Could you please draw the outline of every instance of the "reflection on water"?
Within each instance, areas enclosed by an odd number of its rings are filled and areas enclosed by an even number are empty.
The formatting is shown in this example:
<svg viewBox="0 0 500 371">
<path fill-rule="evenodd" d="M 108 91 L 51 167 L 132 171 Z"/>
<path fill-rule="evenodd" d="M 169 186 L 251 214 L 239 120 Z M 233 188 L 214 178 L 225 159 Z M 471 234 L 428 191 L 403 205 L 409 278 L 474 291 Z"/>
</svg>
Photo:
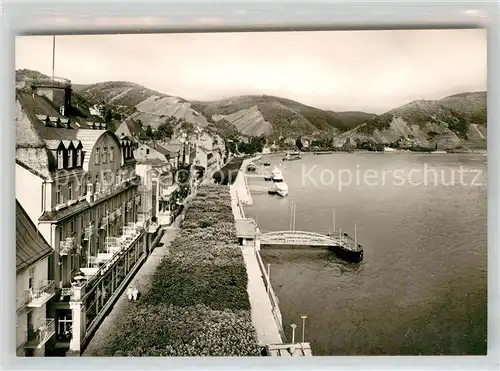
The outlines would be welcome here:
<svg viewBox="0 0 500 371">
<path fill-rule="evenodd" d="M 263 262 L 271 264 L 271 280 L 279 297 L 286 333 L 292 333 L 288 325 L 295 323 L 301 328 L 300 314 L 307 313 L 306 340 L 312 342 L 314 355 L 377 354 L 401 355 L 410 354 L 484 354 L 486 350 L 487 267 L 486 218 L 486 158 L 482 156 L 402 154 L 362 154 L 356 153 L 325 156 L 304 156 L 303 160 L 291 162 L 282 170 L 290 192 L 286 199 L 264 194 L 254 194 L 254 205 L 246 208 L 247 216 L 257 218 L 262 231 L 289 230 L 291 201 L 296 203 L 296 229 L 324 233 L 332 229 L 332 208 L 336 214 L 336 228 L 352 234 L 354 220 L 358 226 L 358 238 L 365 248 L 364 260 L 359 264 L 341 261 L 325 249 L 262 249 Z M 356 184 L 339 191 L 335 184 L 303 185 L 302 166 L 314 166 L 318 169 L 372 169 L 376 171 L 421 168 L 426 164 L 434 169 L 457 171 L 461 168 L 480 171 L 477 186 L 447 185 L 415 186 L 407 183 L 401 186 Z M 258 178 L 250 178 L 250 184 L 270 184 Z M 281 158 L 270 157 L 274 166 Z M 465 177 L 470 181 L 474 173 Z"/>
</svg>

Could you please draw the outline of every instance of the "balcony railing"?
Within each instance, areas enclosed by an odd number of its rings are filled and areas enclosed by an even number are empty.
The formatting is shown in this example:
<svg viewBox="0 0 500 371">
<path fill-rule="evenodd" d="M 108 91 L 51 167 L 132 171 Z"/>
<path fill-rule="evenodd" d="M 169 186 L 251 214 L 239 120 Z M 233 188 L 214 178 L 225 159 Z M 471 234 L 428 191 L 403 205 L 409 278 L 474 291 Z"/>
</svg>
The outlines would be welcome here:
<svg viewBox="0 0 500 371">
<path fill-rule="evenodd" d="M 85 229 L 85 232 L 84 239 L 89 241 L 93 234 L 93 223 L 89 223 Z"/>
<path fill-rule="evenodd" d="M 120 207 L 115 210 L 116 217 L 120 217 L 122 213 L 122 211 Z"/>
<path fill-rule="evenodd" d="M 26 338 L 27 340 L 24 346 L 25 348 L 38 349 L 42 348 L 45 343 L 55 334 L 55 323 L 54 319 L 47 318 L 42 320 L 42 325 L 36 329 L 33 329 L 26 331 Z"/>
<path fill-rule="evenodd" d="M 71 287 L 66 287 L 61 289 L 61 299 L 67 296 L 72 296 L 73 292 L 73 288 Z"/>
<path fill-rule="evenodd" d="M 108 214 L 108 218 L 109 222 L 113 222 L 115 219 L 115 212 L 111 212 Z"/>
<path fill-rule="evenodd" d="M 104 216 L 101 221 L 101 229 L 105 229 L 108 225 L 108 217 L 106 216 Z"/>
<path fill-rule="evenodd" d="M 25 290 L 24 294 L 18 303 L 18 308 L 25 306 L 33 308 L 39 308 L 47 302 L 54 296 L 55 292 L 55 284 L 53 280 L 42 280 L 38 288 L 33 288 Z"/>
<path fill-rule="evenodd" d="M 60 242 L 60 247 L 59 254 L 62 256 L 67 255 L 74 249 L 75 245 L 75 238 L 73 237 L 69 237 L 65 240 Z"/>
</svg>

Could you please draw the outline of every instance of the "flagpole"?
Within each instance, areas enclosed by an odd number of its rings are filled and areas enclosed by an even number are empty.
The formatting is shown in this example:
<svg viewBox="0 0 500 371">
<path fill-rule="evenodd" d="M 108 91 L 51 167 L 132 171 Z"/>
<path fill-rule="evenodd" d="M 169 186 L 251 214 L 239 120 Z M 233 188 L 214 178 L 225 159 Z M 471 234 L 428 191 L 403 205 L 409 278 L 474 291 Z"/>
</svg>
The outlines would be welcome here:
<svg viewBox="0 0 500 371">
<path fill-rule="evenodd" d="M 53 53 L 52 70 L 52 81 L 54 81 L 55 77 L 55 35 L 53 35 Z"/>
</svg>

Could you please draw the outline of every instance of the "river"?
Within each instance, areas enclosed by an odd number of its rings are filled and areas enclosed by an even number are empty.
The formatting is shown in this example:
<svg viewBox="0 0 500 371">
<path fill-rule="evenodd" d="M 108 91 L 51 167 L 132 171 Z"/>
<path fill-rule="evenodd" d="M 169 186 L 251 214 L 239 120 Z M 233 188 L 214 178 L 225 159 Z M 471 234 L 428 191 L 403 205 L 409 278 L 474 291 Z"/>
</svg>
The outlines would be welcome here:
<svg viewBox="0 0 500 371">
<path fill-rule="evenodd" d="M 290 213 L 292 200 L 296 205 L 295 229 L 326 233 L 333 229 L 331 210 L 335 209 L 336 219 L 335 228 L 353 234 L 355 221 L 357 225 L 357 236 L 364 249 L 364 260 L 357 264 L 340 261 L 323 249 L 261 249 L 263 261 L 271 264 L 271 281 L 279 299 L 286 333 L 291 338 L 290 324 L 297 323 L 296 340 L 302 338 L 302 314 L 307 314 L 305 340 L 311 342 L 314 355 L 434 355 L 485 354 L 487 333 L 487 159 L 485 155 L 458 154 L 378 153 L 336 153 L 328 155 L 305 154 L 302 160 L 282 162 L 280 155 L 265 155 L 261 161 L 270 161 L 273 165 L 281 165 L 284 177 L 289 187 L 289 194 L 286 198 L 260 193 L 252 194 L 254 204 L 245 208 L 246 215 L 256 219 L 262 232 L 290 229 Z M 272 186 L 260 177 L 252 177 L 247 180 L 251 187 Z"/>
</svg>

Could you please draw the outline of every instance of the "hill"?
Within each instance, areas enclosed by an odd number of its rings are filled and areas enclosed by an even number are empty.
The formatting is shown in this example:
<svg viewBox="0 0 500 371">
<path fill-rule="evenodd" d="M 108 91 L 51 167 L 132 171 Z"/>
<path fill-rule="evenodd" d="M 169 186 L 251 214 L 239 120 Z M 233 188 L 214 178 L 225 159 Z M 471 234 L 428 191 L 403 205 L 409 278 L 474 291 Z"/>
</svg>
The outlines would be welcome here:
<svg viewBox="0 0 500 371">
<path fill-rule="evenodd" d="M 457 147 L 486 148 L 487 92 L 468 92 L 452 95 L 439 100 L 418 100 L 396 108 L 379 115 L 358 111 L 336 112 L 316 108 L 288 99 L 267 95 L 246 95 L 213 101 L 187 101 L 182 98 L 165 94 L 131 82 L 123 81 L 109 81 L 86 85 L 73 84 L 75 95 L 74 101 L 86 112 L 91 105 L 103 103 L 122 119 L 134 119 L 156 128 L 170 118 L 204 127 L 211 126 L 219 132 L 230 133 L 232 137 L 238 133 L 249 136 L 264 135 L 273 140 L 279 137 L 295 137 L 299 135 L 311 135 L 322 139 L 329 138 L 333 146 L 341 146 L 348 140 L 362 145 L 368 143 L 380 145 L 434 148 L 437 144 L 439 148 L 453 148 Z M 48 77 L 36 71 L 19 69 L 16 73 L 16 82 Z"/>
<path fill-rule="evenodd" d="M 75 90 L 88 101 L 94 104 L 103 103 L 122 115 L 122 119 L 129 119 L 140 120 L 143 124 L 156 128 L 169 117 L 174 117 L 205 128 L 208 124 L 207 118 L 191 108 L 191 103 L 182 98 L 168 95 L 131 82 L 121 81 L 109 81 L 88 85 L 76 85 Z"/>
<path fill-rule="evenodd" d="M 361 112 L 339 113 L 319 109 L 288 99 L 266 95 L 246 95 L 210 102 L 193 102 L 193 107 L 201 112 L 208 118 L 216 122 L 223 119 L 233 124 L 242 133 L 248 135 L 286 136 L 327 133 L 334 134 L 348 130 L 374 115 Z"/>
<path fill-rule="evenodd" d="M 454 95 L 438 100 L 417 100 L 391 110 L 383 114 L 374 117 L 357 127 L 334 138 L 334 145 L 341 146 L 347 140 L 358 143 L 371 143 L 398 147 L 419 148 L 435 148 L 436 144 L 440 149 L 461 147 L 470 148 L 486 148 L 487 92 L 473 92 Z"/>
</svg>

